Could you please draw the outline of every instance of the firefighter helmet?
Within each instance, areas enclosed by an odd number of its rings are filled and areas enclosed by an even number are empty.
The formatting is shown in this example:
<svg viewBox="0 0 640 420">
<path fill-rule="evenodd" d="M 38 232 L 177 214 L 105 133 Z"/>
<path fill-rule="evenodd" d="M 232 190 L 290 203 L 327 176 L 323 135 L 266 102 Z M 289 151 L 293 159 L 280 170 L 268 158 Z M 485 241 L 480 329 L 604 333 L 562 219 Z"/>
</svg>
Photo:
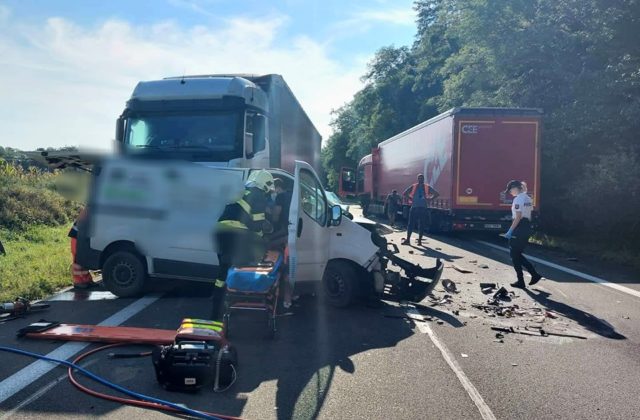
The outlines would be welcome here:
<svg viewBox="0 0 640 420">
<path fill-rule="evenodd" d="M 249 188 L 254 187 L 260 189 L 266 193 L 273 191 L 274 187 L 274 180 L 272 175 L 268 171 L 264 170 L 258 170 L 252 172 L 247 180 L 245 186 Z"/>
</svg>

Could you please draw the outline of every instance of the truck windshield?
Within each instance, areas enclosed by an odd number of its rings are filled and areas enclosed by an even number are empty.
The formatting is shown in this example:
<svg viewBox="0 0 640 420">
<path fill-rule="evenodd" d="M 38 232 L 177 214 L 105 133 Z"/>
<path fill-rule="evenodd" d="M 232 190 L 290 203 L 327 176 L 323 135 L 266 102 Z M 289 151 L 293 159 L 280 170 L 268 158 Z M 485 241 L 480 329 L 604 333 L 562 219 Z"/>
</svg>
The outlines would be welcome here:
<svg viewBox="0 0 640 420">
<path fill-rule="evenodd" d="M 240 120 L 241 114 L 237 113 L 217 113 L 215 114 L 160 114 L 131 116 L 127 119 L 124 143 L 131 149 L 149 149 L 153 151 L 173 153 L 183 151 L 191 154 L 204 155 L 215 161 L 224 161 L 242 156 L 242 136 Z"/>
</svg>

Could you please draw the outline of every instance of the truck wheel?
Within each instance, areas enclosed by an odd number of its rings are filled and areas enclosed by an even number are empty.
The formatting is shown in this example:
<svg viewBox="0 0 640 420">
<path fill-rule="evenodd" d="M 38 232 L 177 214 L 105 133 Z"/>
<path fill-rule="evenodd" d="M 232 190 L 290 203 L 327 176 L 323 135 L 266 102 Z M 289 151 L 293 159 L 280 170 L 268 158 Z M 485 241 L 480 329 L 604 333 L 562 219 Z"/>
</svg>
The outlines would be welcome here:
<svg viewBox="0 0 640 420">
<path fill-rule="evenodd" d="M 146 277 L 146 272 L 145 267 L 140 257 L 133 253 L 128 251 L 117 251 L 108 257 L 105 262 L 102 269 L 103 282 L 109 291 L 119 297 L 132 297 L 140 294 L 143 290 Z"/>
<path fill-rule="evenodd" d="M 327 301 L 331 306 L 338 307 L 345 307 L 350 305 L 357 296 L 357 274 L 352 266 L 348 263 L 344 261 L 331 261 L 326 267 L 323 278 L 323 283 L 324 295 Z"/>
</svg>

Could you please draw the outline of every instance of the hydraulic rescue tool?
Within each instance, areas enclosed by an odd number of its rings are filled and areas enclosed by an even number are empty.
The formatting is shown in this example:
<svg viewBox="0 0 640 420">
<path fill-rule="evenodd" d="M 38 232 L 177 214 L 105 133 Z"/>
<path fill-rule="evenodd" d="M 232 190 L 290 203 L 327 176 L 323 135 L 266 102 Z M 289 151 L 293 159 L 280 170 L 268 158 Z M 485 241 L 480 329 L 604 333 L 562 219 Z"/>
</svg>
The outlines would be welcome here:
<svg viewBox="0 0 640 420">
<path fill-rule="evenodd" d="M 48 309 L 51 305 L 43 303 L 38 303 L 32 304 L 29 300 L 19 297 L 13 302 L 9 302 L 0 304 L 0 323 L 3 322 L 19 318 L 29 313 Z"/>
</svg>

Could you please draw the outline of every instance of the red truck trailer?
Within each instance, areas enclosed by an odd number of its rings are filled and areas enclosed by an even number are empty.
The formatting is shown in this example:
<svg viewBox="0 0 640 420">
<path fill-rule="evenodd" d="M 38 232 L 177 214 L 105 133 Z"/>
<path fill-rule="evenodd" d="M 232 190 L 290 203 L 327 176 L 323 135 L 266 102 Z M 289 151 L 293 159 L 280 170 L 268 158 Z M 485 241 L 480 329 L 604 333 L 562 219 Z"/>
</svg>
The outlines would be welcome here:
<svg viewBox="0 0 640 420">
<path fill-rule="evenodd" d="M 536 215 L 539 209 L 541 109 L 521 108 L 454 108 L 380 143 L 371 153 L 360 160 L 355 176 L 356 182 L 355 190 L 366 208 L 368 214 L 386 215 L 385 196 L 395 189 L 401 194 L 407 187 L 415 182 L 418 173 L 425 174 L 425 181 L 437 190 L 440 196 L 430 204 L 431 212 L 431 231 L 497 230 L 506 229 L 511 221 L 510 207 L 512 198 L 503 193 L 507 182 L 512 179 L 524 180 L 532 197 Z M 353 169 L 343 168 L 340 175 L 340 187 L 344 194 L 353 189 Z M 404 202 L 402 211 L 405 218 L 408 214 L 408 204 Z"/>
</svg>

